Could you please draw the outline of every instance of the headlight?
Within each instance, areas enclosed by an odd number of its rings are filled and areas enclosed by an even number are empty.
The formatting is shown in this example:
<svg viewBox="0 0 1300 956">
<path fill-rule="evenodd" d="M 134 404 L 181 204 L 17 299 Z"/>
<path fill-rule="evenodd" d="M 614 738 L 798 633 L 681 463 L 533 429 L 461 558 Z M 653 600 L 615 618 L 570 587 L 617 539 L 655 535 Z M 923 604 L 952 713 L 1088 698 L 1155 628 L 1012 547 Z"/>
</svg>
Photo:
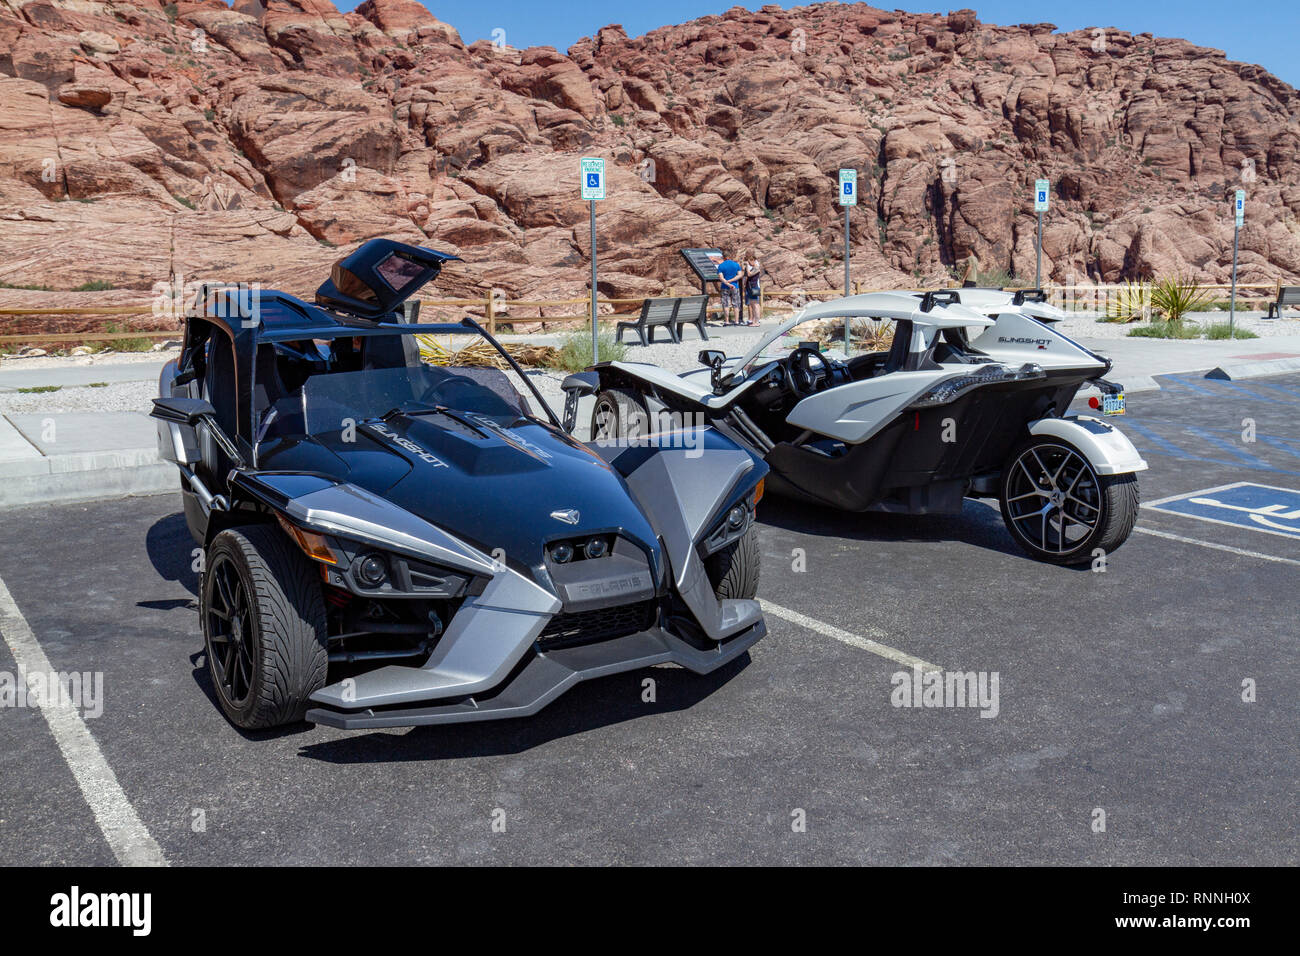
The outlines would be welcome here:
<svg viewBox="0 0 1300 956">
<path fill-rule="evenodd" d="M 354 571 L 361 582 L 369 587 L 377 587 L 382 584 L 387 575 L 387 566 L 381 556 L 371 553 L 359 557 L 354 564 Z"/>
<path fill-rule="evenodd" d="M 563 564 L 568 562 L 572 559 L 574 552 L 573 547 L 566 542 L 561 542 L 552 546 L 550 553 L 553 560 L 557 563 Z"/>
</svg>

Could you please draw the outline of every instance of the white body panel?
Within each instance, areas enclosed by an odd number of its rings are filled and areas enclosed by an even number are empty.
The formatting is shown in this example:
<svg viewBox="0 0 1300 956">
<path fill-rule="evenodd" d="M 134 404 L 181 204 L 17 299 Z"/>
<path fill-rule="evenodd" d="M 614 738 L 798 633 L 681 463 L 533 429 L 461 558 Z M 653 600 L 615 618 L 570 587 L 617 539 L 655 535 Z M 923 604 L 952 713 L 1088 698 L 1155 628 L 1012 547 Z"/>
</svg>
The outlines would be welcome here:
<svg viewBox="0 0 1300 956">
<path fill-rule="evenodd" d="M 939 370 L 897 372 L 839 386 L 804 398 L 787 415 L 787 423 L 851 444 L 858 444 L 869 439 L 896 417 L 899 412 L 930 388 L 947 378 L 969 370 L 970 366 L 946 366 Z"/>
<path fill-rule="evenodd" d="M 1013 309 L 999 313 L 993 326 L 971 341 L 971 345 L 997 361 L 1011 364 L 1036 363 L 1046 370 L 1072 369 L 1104 371 L 1106 366 L 1088 351 L 1061 333 L 1027 315 Z"/>
<path fill-rule="evenodd" d="M 1069 443 L 1079 449 L 1099 475 L 1113 475 L 1144 471 L 1149 467 L 1130 440 L 1114 426 L 1091 416 L 1078 416 L 1042 419 L 1030 424 L 1029 430 L 1032 435 L 1056 438 Z"/>
</svg>

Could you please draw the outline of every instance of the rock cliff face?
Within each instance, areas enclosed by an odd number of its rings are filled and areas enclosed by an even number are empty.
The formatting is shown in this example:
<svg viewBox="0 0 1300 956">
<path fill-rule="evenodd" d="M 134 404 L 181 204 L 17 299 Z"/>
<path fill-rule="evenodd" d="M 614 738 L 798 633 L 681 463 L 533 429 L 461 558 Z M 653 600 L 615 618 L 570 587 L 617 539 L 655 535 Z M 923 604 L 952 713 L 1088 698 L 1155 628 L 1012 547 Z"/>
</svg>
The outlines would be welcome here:
<svg viewBox="0 0 1300 956">
<path fill-rule="evenodd" d="M 838 167 L 859 168 L 861 201 L 852 223 L 854 278 L 865 284 L 944 282 L 973 255 L 983 267 L 1033 277 L 1032 180 L 1049 177 L 1055 190 L 1043 237 L 1045 271 L 1054 281 L 1104 281 L 1170 271 L 1223 280 L 1231 257 L 1230 192 L 1246 187 L 1250 199 L 1240 258 L 1242 281 L 1300 278 L 1300 94 L 1262 69 L 1184 41 L 1106 30 L 1058 34 L 1050 24 L 986 26 L 969 10 L 942 15 L 893 14 L 859 4 L 728 12 L 633 38 L 611 25 L 567 51 L 469 44 L 413 0 L 371 0 L 343 15 L 326 0 L 176 0 L 0 0 L 0 282 L 65 290 L 96 281 L 144 291 L 168 277 L 250 279 L 308 292 L 343 247 L 379 235 L 430 244 L 466 258 L 440 285 L 446 295 L 500 288 L 513 297 L 573 296 L 583 289 L 589 246 L 585 206 L 577 197 L 578 156 L 602 155 L 610 159 L 609 198 L 599 207 L 602 292 L 632 296 L 690 283 L 676 248 L 697 243 L 759 251 L 779 287 L 827 288 L 841 282 L 842 226 L 834 192 Z"/>
</svg>

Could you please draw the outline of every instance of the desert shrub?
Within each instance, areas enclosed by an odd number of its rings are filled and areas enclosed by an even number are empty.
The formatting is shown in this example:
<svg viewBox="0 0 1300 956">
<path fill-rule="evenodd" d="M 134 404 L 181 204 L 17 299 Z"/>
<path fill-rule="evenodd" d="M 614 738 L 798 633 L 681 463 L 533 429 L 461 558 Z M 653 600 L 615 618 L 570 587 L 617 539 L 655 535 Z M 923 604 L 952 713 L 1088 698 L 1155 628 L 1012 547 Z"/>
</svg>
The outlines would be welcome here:
<svg viewBox="0 0 1300 956">
<path fill-rule="evenodd" d="M 552 367 L 560 371 L 574 372 L 583 370 L 591 364 L 591 338 L 589 329 L 568 334 L 560 345 Z M 613 333 L 601 332 L 598 336 L 599 358 L 603 361 L 623 361 L 627 354 L 627 346 L 616 341 Z"/>
<path fill-rule="evenodd" d="M 1208 325 L 1204 328 L 1206 338 L 1216 340 L 1231 339 L 1254 339 L 1260 337 L 1255 333 L 1237 326 L 1230 327 L 1229 322 L 1216 322 Z"/>
<path fill-rule="evenodd" d="M 1195 306 L 1206 301 L 1209 297 L 1208 291 L 1199 287 L 1191 277 L 1171 276 L 1158 280 L 1151 289 L 1151 305 L 1154 311 L 1159 312 L 1167 323 L 1180 323 L 1186 313 L 1193 310 Z"/>
<path fill-rule="evenodd" d="M 1151 300 L 1152 288 L 1150 284 L 1139 280 L 1126 282 L 1118 288 L 1109 292 L 1107 298 L 1104 322 L 1130 323 L 1150 318 L 1153 306 Z"/>
</svg>

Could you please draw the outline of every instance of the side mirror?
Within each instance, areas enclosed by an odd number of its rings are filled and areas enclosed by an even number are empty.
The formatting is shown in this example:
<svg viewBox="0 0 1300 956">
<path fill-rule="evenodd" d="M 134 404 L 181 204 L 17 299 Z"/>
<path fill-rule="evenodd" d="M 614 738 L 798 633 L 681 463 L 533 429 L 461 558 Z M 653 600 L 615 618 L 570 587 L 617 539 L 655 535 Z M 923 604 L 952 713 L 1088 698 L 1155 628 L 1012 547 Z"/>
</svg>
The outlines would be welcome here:
<svg viewBox="0 0 1300 956">
<path fill-rule="evenodd" d="M 709 349 L 699 351 L 697 359 L 704 366 L 715 370 L 719 370 L 725 362 L 726 357 L 724 352 L 720 350 Z"/>
<path fill-rule="evenodd" d="M 566 393 L 575 393 L 579 396 L 595 394 L 599 389 L 600 381 L 598 373 L 592 372 L 580 372 L 566 376 L 561 385 L 561 389 Z"/>
<path fill-rule="evenodd" d="M 600 388 L 600 375 L 595 372 L 586 371 L 572 374 L 566 377 L 561 384 L 561 388 L 565 395 L 565 403 L 562 426 L 566 433 L 572 434 L 576 425 L 580 397 L 595 394 Z"/>
<path fill-rule="evenodd" d="M 171 397 L 167 398 L 154 398 L 151 416 L 161 420 L 178 424 L 193 425 L 203 418 L 215 415 L 215 410 L 209 402 L 203 399 L 184 397 Z"/>
</svg>

